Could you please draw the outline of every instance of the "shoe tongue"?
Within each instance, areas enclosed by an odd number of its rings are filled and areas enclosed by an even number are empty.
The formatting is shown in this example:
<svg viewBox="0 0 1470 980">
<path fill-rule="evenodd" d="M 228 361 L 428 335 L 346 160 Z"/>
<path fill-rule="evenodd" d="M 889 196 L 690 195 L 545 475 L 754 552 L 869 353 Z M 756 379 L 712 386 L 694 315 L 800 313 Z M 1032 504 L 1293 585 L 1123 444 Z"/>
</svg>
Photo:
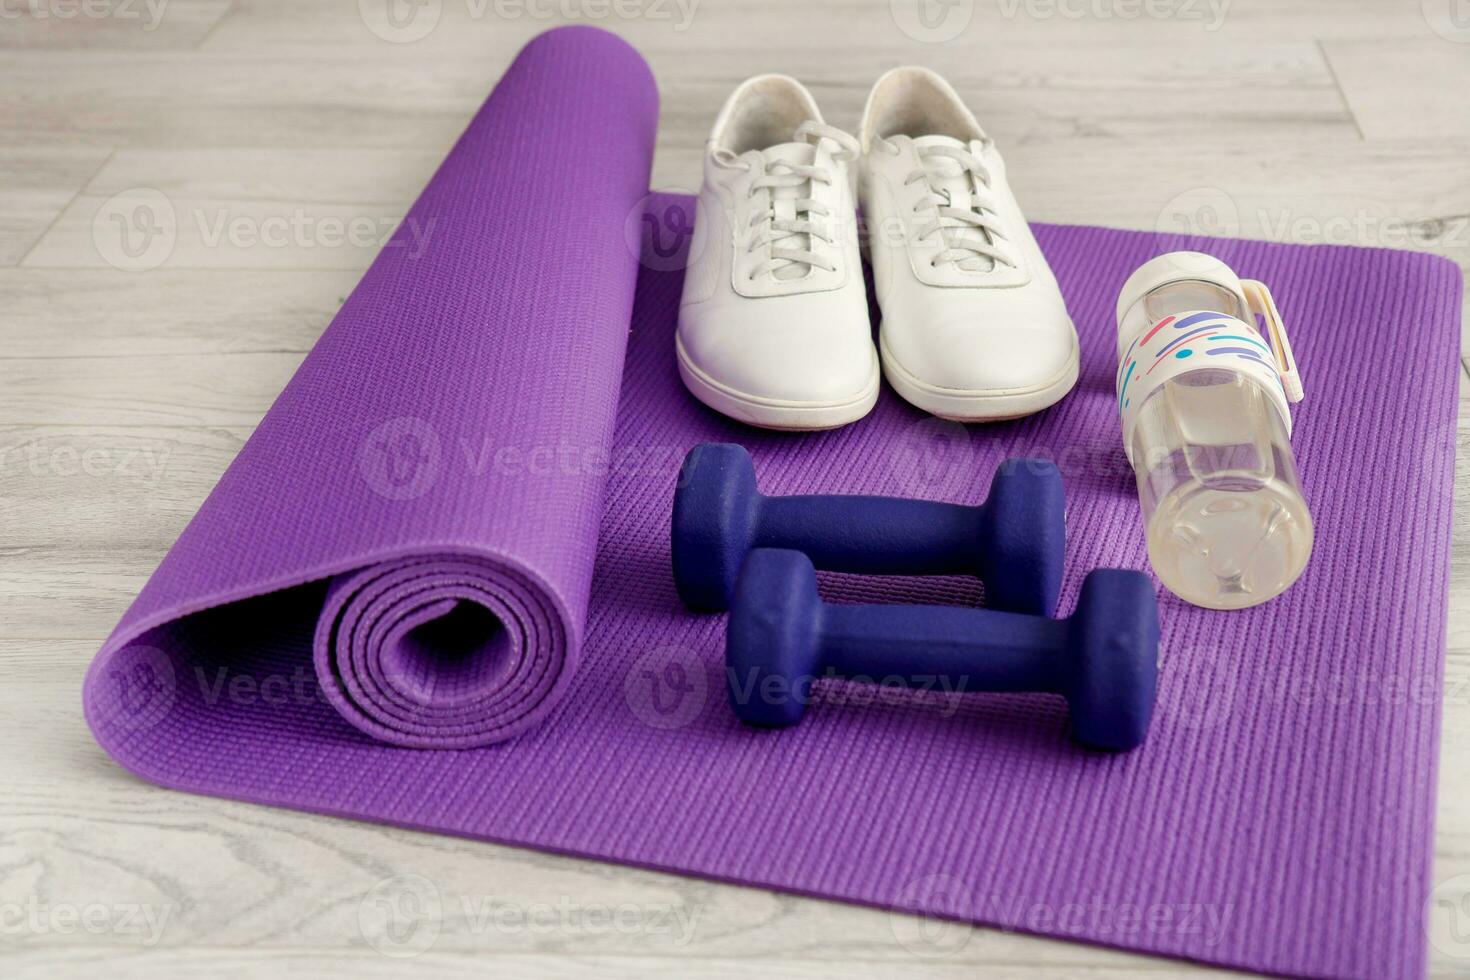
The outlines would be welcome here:
<svg viewBox="0 0 1470 980">
<path fill-rule="evenodd" d="M 804 142 L 791 142 L 771 146 L 762 151 L 763 156 L 769 161 L 778 161 L 784 163 L 806 165 L 812 163 L 815 157 L 815 147 L 812 143 Z"/>
<path fill-rule="evenodd" d="M 941 147 L 967 151 L 971 148 L 959 139 L 942 135 L 921 136 L 912 140 L 915 151 L 923 162 L 930 186 L 937 192 L 948 195 L 949 206 L 962 210 L 980 210 L 981 206 L 976 184 L 979 180 L 955 160 L 939 154 L 925 156 L 925 150 Z M 950 242 L 961 247 L 967 242 L 985 245 L 986 235 L 972 226 L 947 218 L 942 223 L 947 230 L 945 234 Z M 986 256 L 977 255 L 962 262 L 962 267 L 974 271 L 988 271 L 994 262 Z"/>
<path fill-rule="evenodd" d="M 956 138 L 940 135 L 930 135 L 914 138 L 912 141 L 916 149 L 922 150 L 932 146 L 943 146 L 957 149 L 968 150 L 966 143 Z"/>
<path fill-rule="evenodd" d="M 795 202 L 811 196 L 811 188 L 806 180 L 793 186 L 783 186 L 770 188 L 769 192 L 776 219 L 783 221 L 794 221 L 798 219 Z M 810 165 L 815 161 L 816 148 L 813 144 L 805 142 L 791 142 L 771 146 L 760 152 L 768 165 L 782 163 L 796 165 Z M 773 275 L 780 280 L 797 278 L 805 274 L 806 269 L 795 265 L 787 265 L 774 271 Z M 782 247 L 803 250 L 810 249 L 810 235 L 797 235 L 784 240 Z"/>
</svg>

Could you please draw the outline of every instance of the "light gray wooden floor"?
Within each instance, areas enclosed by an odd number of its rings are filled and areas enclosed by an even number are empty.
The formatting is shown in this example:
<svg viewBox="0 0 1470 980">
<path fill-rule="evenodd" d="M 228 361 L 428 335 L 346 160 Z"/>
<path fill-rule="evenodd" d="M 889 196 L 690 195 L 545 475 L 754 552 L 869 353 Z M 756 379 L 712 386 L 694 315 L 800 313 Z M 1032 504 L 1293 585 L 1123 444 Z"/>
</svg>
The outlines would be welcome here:
<svg viewBox="0 0 1470 980">
<path fill-rule="evenodd" d="M 931 0 L 924 18 L 898 0 L 618 0 L 390 0 L 329 0 L 9 0 L 0 6 L 0 622 L 0 976 L 398 975 L 408 970 L 469 976 L 691 975 L 1089 977 L 1209 973 L 1177 963 L 984 929 L 938 928 L 908 917 L 476 843 L 164 792 L 126 775 L 94 745 L 79 714 L 83 668 L 373 256 L 380 232 L 400 216 L 518 46 L 561 19 L 598 22 L 630 37 L 652 62 L 664 97 L 655 186 L 692 188 L 705 130 L 724 95 L 744 75 L 778 69 L 808 80 L 832 123 L 853 127 L 870 81 L 886 67 L 920 61 L 949 75 L 999 142 L 1032 219 L 1426 249 L 1470 266 L 1470 2 L 1461 0 L 1122 0 Z M 1457 521 L 1431 947 L 1434 976 L 1470 975 L 1470 703 L 1470 530 Z M 431 928 L 403 941 L 377 928 L 375 897 L 407 892 L 440 904 Z M 143 201 L 177 216 L 177 236 L 129 253 L 114 223 Z M 1457 431 L 1429 451 L 1451 452 L 1466 439 Z"/>
</svg>

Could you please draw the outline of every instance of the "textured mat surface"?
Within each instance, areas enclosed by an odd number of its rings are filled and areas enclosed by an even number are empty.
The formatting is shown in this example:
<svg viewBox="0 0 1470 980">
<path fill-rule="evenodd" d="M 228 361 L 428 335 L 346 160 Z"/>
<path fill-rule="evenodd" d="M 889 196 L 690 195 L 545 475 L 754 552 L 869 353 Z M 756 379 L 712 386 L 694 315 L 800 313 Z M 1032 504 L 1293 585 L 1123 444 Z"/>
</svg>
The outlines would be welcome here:
<svg viewBox="0 0 1470 980">
<path fill-rule="evenodd" d="M 431 230 L 425 253 L 387 247 L 95 660 L 84 691 L 88 720 L 108 753 L 147 779 L 186 790 L 454 833 L 1278 973 L 1389 979 L 1422 975 L 1449 556 L 1460 276 L 1451 263 L 1410 253 L 1193 239 L 1083 227 L 1037 227 L 1082 336 L 1082 381 L 1062 404 L 1033 418 L 972 430 L 927 418 L 886 391 L 870 418 L 832 434 L 793 437 L 740 428 L 698 406 L 678 383 L 672 340 L 691 202 L 645 193 L 657 106 L 647 68 L 622 42 L 590 29 L 546 34 L 523 53 L 409 215 Z M 1124 757 L 1082 753 L 1067 740 L 1065 705 L 1053 697 L 883 693 L 831 683 L 799 728 L 774 734 L 742 730 L 723 702 L 722 616 L 691 616 L 678 605 L 669 571 L 668 523 L 678 460 L 701 440 L 740 441 L 752 450 L 767 492 L 874 491 L 978 503 L 999 460 L 1021 453 L 1058 459 L 1070 503 L 1065 614 L 1086 571 L 1100 565 L 1146 568 L 1144 541 L 1113 402 L 1112 302 L 1127 273 L 1160 250 L 1200 247 L 1271 286 L 1288 321 L 1309 396 L 1297 410 L 1294 443 L 1319 539 L 1305 577 L 1280 600 L 1240 613 L 1202 611 L 1161 592 L 1164 660 L 1160 708 L 1146 746 Z M 967 581 L 827 577 L 828 598 L 975 602 L 980 590 Z M 569 170 L 571 138 L 602 151 Z M 1414 377 L 1407 388 L 1379 383 L 1388 370 Z"/>
</svg>

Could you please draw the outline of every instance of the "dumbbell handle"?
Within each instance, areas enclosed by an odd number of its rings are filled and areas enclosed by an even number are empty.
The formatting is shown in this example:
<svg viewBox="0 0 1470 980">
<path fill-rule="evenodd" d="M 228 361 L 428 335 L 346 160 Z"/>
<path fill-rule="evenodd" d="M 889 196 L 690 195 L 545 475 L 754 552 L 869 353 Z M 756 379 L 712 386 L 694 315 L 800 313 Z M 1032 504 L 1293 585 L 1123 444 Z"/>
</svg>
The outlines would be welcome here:
<svg viewBox="0 0 1470 980">
<path fill-rule="evenodd" d="M 868 574 L 976 574 L 977 543 L 985 520 L 985 507 L 877 496 L 854 495 L 798 496 L 759 497 L 754 546 L 792 549 L 806 553 L 816 567 Z"/>
<path fill-rule="evenodd" d="M 923 678 L 949 678 L 967 690 L 1046 692 L 1061 693 L 1068 621 L 992 610 L 933 605 L 823 604 L 820 620 L 820 661 L 825 670 L 847 677 L 863 677 L 877 681 L 896 676 L 916 685 Z"/>
</svg>

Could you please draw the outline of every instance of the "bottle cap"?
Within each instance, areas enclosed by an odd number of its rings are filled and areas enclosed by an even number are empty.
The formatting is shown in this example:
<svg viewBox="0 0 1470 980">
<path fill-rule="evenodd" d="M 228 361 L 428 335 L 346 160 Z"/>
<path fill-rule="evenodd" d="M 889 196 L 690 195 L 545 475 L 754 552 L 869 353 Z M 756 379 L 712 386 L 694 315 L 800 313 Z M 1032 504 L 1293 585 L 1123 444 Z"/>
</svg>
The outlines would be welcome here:
<svg viewBox="0 0 1470 980">
<path fill-rule="evenodd" d="M 1275 406 L 1289 435 L 1292 426 L 1288 404 L 1303 400 L 1303 391 L 1286 330 L 1269 290 L 1260 281 L 1239 279 L 1225 263 L 1203 253 L 1175 252 L 1150 260 L 1131 275 L 1121 291 L 1118 307 L 1120 358 L 1115 383 L 1126 451 L 1131 459 L 1132 430 L 1138 411 L 1150 393 L 1168 380 L 1199 369 L 1228 369 L 1257 381 Z M 1265 336 L 1257 326 L 1222 311 L 1202 310 L 1184 311 L 1144 325 L 1127 338 L 1120 335 L 1124 317 L 1132 306 L 1154 289 L 1185 280 L 1207 281 L 1238 296 L 1241 308 L 1259 316 L 1265 325 Z"/>
<path fill-rule="evenodd" d="M 1116 308 L 1116 321 L 1121 328 L 1126 313 L 1137 301 L 1158 287 L 1175 282 L 1197 280 L 1213 283 L 1236 295 L 1243 310 L 1250 307 L 1241 281 L 1230 267 L 1219 259 L 1204 253 L 1189 251 L 1176 251 L 1157 256 L 1136 269 L 1124 283 L 1119 295 Z M 1119 354 L 1134 338 L 1124 337 L 1119 334 Z"/>
</svg>

